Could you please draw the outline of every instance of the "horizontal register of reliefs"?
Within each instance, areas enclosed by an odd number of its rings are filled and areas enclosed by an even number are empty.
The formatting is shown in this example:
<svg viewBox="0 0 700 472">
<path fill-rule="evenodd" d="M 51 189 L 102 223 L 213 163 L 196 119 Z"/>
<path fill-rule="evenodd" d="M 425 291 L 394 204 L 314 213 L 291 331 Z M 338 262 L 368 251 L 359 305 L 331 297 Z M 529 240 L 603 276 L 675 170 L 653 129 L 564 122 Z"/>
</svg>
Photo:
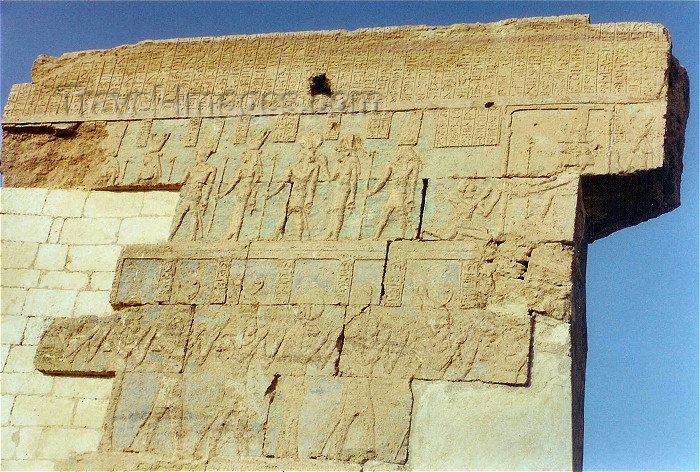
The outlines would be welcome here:
<svg viewBox="0 0 700 472">
<path fill-rule="evenodd" d="M 223 94 L 239 97 L 248 92 L 295 92 L 301 97 L 308 96 L 310 78 L 324 73 L 335 91 L 377 92 L 393 109 L 424 108 L 425 103 L 506 99 L 514 97 L 549 100 L 553 97 L 596 97 L 599 102 L 660 99 L 670 44 L 669 36 L 662 26 L 645 23 L 590 24 L 587 15 L 572 16 L 515 20 L 483 25 L 457 25 L 449 27 L 419 27 L 295 33 L 150 41 L 82 55 L 68 54 L 59 58 L 44 57 L 34 67 L 32 84 L 18 84 L 13 87 L 3 121 L 22 122 L 51 121 L 58 118 L 66 119 L 66 95 L 59 93 L 59 86 L 76 85 L 80 87 L 63 90 L 69 93 L 80 90 L 115 94 L 116 101 L 128 101 L 133 94 L 152 91 L 155 86 L 169 104 L 165 114 L 182 117 L 182 110 L 173 110 L 176 97 L 185 102 L 184 92 L 196 93 L 190 100 L 201 100 L 202 93 Z M 110 102 L 106 94 L 102 101 Z"/>
</svg>

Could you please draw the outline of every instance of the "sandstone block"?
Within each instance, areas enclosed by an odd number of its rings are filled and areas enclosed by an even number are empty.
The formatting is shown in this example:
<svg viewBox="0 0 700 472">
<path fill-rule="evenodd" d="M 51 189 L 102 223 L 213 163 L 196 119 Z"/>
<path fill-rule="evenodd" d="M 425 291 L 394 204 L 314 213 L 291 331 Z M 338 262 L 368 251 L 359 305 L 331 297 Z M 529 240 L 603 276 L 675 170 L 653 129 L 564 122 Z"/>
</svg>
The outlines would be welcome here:
<svg viewBox="0 0 700 472">
<path fill-rule="evenodd" d="M 8 241 L 3 240 L 1 244 L 1 250 L 0 254 L 2 258 L 2 268 L 31 268 L 36 256 L 38 248 L 38 244 L 35 242 Z"/>
<path fill-rule="evenodd" d="M 41 214 L 43 206 L 47 196 L 48 190 L 40 188 L 16 188 L 4 187 L 0 189 L 0 213 L 27 214 L 36 215 Z"/>
<path fill-rule="evenodd" d="M 102 271 L 114 269 L 121 250 L 121 246 L 111 245 L 104 245 L 100 246 L 94 245 L 77 245 L 69 247 L 66 266 L 66 269 L 70 271 Z"/>
<path fill-rule="evenodd" d="M 37 288 L 29 290 L 23 310 L 23 314 L 29 316 L 61 316 L 68 317 L 73 315 L 73 310 L 78 292 L 74 290 L 51 289 Z"/>
<path fill-rule="evenodd" d="M 1 344 L 0 347 L 0 373 L 4 369 L 5 363 L 9 354 L 9 351 L 11 346 L 7 344 Z"/>
<path fill-rule="evenodd" d="M 2 464 L 1 467 L 5 470 L 27 471 L 46 470 L 54 470 L 56 464 L 52 461 L 46 460 L 2 460 Z"/>
<path fill-rule="evenodd" d="M 40 396 L 18 395 L 16 396 L 11 417 L 11 424 L 19 426 L 70 425 L 72 417 L 75 400 L 71 398 L 62 398 L 56 397 L 51 400 L 52 408 L 47 408 L 47 403 L 46 398 Z"/>
<path fill-rule="evenodd" d="M 86 288 L 90 277 L 84 273 L 78 272 L 52 271 L 46 271 L 42 276 L 39 285 L 42 288 L 48 288 L 72 290 L 82 290 Z"/>
<path fill-rule="evenodd" d="M 36 260 L 33 266 L 37 269 L 61 271 L 65 267 L 67 252 L 68 254 L 68 246 L 63 244 L 41 244 L 38 249 Z"/>
<path fill-rule="evenodd" d="M 116 242 L 120 223 L 120 218 L 67 218 L 64 223 L 59 240 L 60 243 L 75 244 L 111 244 Z"/>
<path fill-rule="evenodd" d="M 149 244 L 161 242 L 165 242 L 168 237 L 171 225 L 172 218 L 167 215 L 162 217 L 138 217 L 124 218 L 122 221 L 117 242 L 120 244 Z"/>
<path fill-rule="evenodd" d="M 140 215 L 143 204 L 144 193 L 140 192 L 128 192 L 130 193 L 118 192 L 92 191 L 87 196 L 83 213 L 84 217 L 115 217 L 120 218 Z"/>
<path fill-rule="evenodd" d="M 82 215 L 83 209 L 88 192 L 80 190 L 60 189 L 51 189 L 48 193 L 43 209 L 43 214 L 60 217 L 78 217 Z"/>
<path fill-rule="evenodd" d="M 24 316 L 6 315 L 4 313 L 0 319 L 1 325 L 1 331 L 0 335 L 2 344 L 21 344 L 28 318 Z"/>
</svg>

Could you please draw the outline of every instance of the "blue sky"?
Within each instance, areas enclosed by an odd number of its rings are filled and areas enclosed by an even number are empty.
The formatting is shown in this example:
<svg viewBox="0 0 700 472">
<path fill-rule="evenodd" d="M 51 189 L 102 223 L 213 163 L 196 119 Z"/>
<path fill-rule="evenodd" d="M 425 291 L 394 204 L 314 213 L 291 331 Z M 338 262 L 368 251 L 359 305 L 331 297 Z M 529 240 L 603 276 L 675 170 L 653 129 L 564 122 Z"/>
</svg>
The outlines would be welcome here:
<svg viewBox="0 0 700 472">
<path fill-rule="evenodd" d="M 589 13 L 592 22 L 645 21 L 664 24 L 672 34 L 674 54 L 689 72 L 691 84 L 691 114 L 687 128 L 682 187 L 682 206 L 673 212 L 593 243 L 589 248 L 587 298 L 589 349 L 587 370 L 584 469 L 589 470 L 698 470 L 698 272 L 698 77 L 698 2 L 409 2 L 258 3 L 190 2 L 1 2 L 1 7 L 0 86 L 3 107 L 12 83 L 29 82 L 32 63 L 39 54 L 58 55 L 71 51 L 106 48 L 151 39 L 326 29 L 352 29 L 375 26 L 488 22 L 517 17 Z"/>
</svg>

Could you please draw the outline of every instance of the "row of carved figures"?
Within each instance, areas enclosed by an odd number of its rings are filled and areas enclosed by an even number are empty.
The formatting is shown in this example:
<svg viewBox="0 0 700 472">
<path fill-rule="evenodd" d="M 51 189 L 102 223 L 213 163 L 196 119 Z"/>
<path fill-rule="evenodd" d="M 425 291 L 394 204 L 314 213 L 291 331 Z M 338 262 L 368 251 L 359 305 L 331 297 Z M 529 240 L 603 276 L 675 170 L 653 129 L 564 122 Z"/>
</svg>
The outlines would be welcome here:
<svg viewBox="0 0 700 472">
<path fill-rule="evenodd" d="M 357 190 L 362 160 L 372 160 L 375 154 L 364 149 L 361 138 L 356 135 L 348 135 L 341 138 L 334 149 L 337 154 L 337 164 L 331 172 L 327 157 L 318 151 L 323 141 L 320 134 L 311 132 L 300 136 L 295 158 L 287 169 L 281 182 L 275 187 L 269 185 L 265 197 L 266 201 L 280 193 L 288 183 L 291 187 L 286 209 L 274 228 L 273 239 L 280 239 L 285 235 L 290 239 L 299 240 L 309 237 L 309 216 L 314 203 L 317 185 L 320 180 L 335 181 L 335 188 L 332 195 L 324 239 L 337 240 L 344 225 L 346 214 L 355 210 Z M 375 235 L 376 240 L 380 238 L 391 218 L 397 218 L 401 227 L 401 234 L 405 234 L 409 226 L 409 214 L 413 209 L 421 160 L 412 145 L 401 145 L 376 186 L 370 190 L 368 196 L 378 193 L 389 183 L 391 187 L 388 197 L 383 207 Z M 180 229 L 185 219 L 191 218 L 189 240 L 201 239 L 211 228 L 205 228 L 204 219 L 217 178 L 218 168 L 208 163 L 208 159 L 214 152 L 210 147 L 197 150 L 194 164 L 186 170 L 182 183 L 181 196 L 169 237 L 171 241 Z M 262 179 L 263 167 L 261 149 L 271 130 L 264 130 L 259 135 L 249 139 L 239 165 L 234 171 L 232 181 L 228 188 L 222 189 L 222 178 L 214 197 L 214 212 L 219 201 L 235 190 L 233 209 L 225 238 L 239 240 L 245 217 L 256 210 L 257 188 Z"/>
</svg>

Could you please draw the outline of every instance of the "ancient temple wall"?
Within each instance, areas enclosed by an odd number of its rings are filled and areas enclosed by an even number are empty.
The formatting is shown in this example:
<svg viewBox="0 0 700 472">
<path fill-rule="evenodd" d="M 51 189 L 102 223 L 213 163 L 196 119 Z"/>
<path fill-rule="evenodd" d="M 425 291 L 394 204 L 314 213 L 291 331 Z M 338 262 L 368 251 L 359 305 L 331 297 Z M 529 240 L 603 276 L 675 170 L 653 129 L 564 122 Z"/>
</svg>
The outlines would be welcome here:
<svg viewBox="0 0 700 472">
<path fill-rule="evenodd" d="M 0 287 L 2 291 L 2 349 L 0 387 L 2 394 L 2 470 L 55 469 L 55 461 L 65 459 L 72 454 L 97 450 L 113 382 L 111 377 L 46 376 L 34 369 L 34 356 L 43 332 L 54 317 L 107 316 L 113 311 L 109 301 L 115 267 L 123 245 L 138 243 L 154 243 L 166 240 L 178 196 L 178 192 L 114 192 L 7 187 L 0 189 L 2 242 Z"/>
<path fill-rule="evenodd" d="M 585 262 L 588 242 L 678 207 L 683 135 L 687 113 L 687 76 L 670 54 L 669 33 L 659 25 L 633 23 L 592 25 L 584 15 L 436 28 L 420 27 L 160 41 L 36 60 L 32 83 L 15 85 L 3 115 L 3 176 L 10 187 L 2 190 L 2 349 L 3 467 L 59 469 L 295 469 L 314 470 L 577 469 L 581 468 L 585 361 Z M 382 97 L 381 109 L 323 112 L 308 108 L 276 113 L 270 108 L 241 116 L 220 108 L 202 115 L 185 90 L 213 90 L 218 98 L 257 90 L 295 93 L 305 107 L 324 97 L 315 86 L 324 82 L 335 91 L 370 90 Z M 135 94 L 154 116 L 113 108 Z M 343 47 L 329 50 L 329 35 Z"/>
</svg>

